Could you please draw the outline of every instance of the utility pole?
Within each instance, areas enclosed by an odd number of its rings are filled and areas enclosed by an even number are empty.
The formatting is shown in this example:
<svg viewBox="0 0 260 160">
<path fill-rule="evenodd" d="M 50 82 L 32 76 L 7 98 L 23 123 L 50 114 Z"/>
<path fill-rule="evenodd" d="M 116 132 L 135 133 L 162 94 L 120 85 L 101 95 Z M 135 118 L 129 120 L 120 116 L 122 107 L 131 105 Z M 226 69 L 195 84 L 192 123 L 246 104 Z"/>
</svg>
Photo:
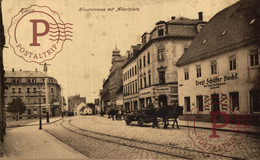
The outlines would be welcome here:
<svg viewBox="0 0 260 160">
<path fill-rule="evenodd" d="M 5 43 L 4 29 L 2 17 L 2 0 L 0 0 L 0 128 L 1 130 L 0 135 L 1 140 L 2 144 L 4 140 L 5 128 L 5 110 L 4 93 L 5 89 L 4 78 L 4 73 L 3 56 L 3 50 Z"/>
<path fill-rule="evenodd" d="M 47 66 L 51 64 L 44 63 L 43 68 L 43 69 L 45 73 L 45 92 L 46 106 L 46 115 L 47 123 L 49 123 L 49 115 L 50 111 L 49 100 L 49 95 L 48 84 L 47 85 L 48 81 L 47 69 L 48 71 Z"/>
</svg>

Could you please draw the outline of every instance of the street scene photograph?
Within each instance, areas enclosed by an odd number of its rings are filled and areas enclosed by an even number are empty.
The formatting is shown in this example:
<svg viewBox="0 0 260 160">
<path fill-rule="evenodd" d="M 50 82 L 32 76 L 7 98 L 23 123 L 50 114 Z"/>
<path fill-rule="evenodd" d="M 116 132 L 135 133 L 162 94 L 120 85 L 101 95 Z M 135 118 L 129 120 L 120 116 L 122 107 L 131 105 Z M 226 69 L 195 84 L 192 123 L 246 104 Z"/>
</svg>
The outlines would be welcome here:
<svg viewBox="0 0 260 160">
<path fill-rule="evenodd" d="M 188 159 L 201 160 L 205 159 L 260 160 L 260 5 L 259 0 L 140 0 L 0 0 L 0 158 L 5 159 Z"/>
</svg>

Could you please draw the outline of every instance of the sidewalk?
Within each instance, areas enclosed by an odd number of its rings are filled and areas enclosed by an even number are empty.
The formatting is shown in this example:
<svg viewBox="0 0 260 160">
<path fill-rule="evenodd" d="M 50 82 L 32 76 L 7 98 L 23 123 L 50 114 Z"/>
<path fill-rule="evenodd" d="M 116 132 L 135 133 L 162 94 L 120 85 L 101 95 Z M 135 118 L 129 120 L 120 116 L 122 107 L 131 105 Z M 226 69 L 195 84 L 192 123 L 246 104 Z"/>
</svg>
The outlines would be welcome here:
<svg viewBox="0 0 260 160">
<path fill-rule="evenodd" d="M 210 122 L 204 122 L 196 121 L 194 124 L 194 121 L 177 120 L 179 121 L 178 122 L 179 126 L 186 127 L 192 127 L 205 129 L 212 129 L 212 123 Z M 239 127 L 239 131 L 243 132 L 256 134 L 260 134 L 260 126 L 256 126 L 244 125 L 240 124 Z M 236 131 L 238 129 L 238 125 L 236 124 L 227 124 L 227 125 L 221 128 L 217 128 L 217 130 L 228 131 Z M 219 126 L 223 125 L 223 123 L 216 123 L 217 126 Z"/>
<path fill-rule="evenodd" d="M 11 121 L 7 121 L 7 128 L 16 127 L 31 126 L 35 125 L 39 125 L 39 119 L 27 119 L 25 120 Z M 63 118 L 59 117 L 50 117 L 49 122 L 50 120 L 50 124 L 55 122 Z M 46 122 L 46 118 L 42 118 L 42 125 L 46 125 L 47 124 Z"/>
<path fill-rule="evenodd" d="M 10 128 L 8 128 L 4 143 L 0 144 L 1 150 L 2 148 L 4 158 L 24 158 L 51 159 L 86 159 L 87 157 L 75 150 L 69 146 L 63 143 L 51 135 L 44 131 L 44 124 L 42 129 L 40 131 L 36 121 L 29 124 L 33 126 Z M 50 122 L 56 121 L 52 118 Z"/>
</svg>

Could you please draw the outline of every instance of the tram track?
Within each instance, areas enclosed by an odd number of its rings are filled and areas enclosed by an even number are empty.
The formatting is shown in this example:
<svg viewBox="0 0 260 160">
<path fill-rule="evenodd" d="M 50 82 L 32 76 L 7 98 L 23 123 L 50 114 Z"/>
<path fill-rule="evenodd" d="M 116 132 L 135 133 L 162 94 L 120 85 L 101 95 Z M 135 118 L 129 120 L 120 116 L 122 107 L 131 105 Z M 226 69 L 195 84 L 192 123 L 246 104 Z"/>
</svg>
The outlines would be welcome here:
<svg viewBox="0 0 260 160">
<path fill-rule="evenodd" d="M 237 157 L 233 157 L 229 156 L 212 154 L 206 153 L 201 151 L 184 148 L 169 145 L 150 142 L 122 137 L 110 135 L 108 134 L 97 132 L 85 129 L 80 128 L 72 124 L 71 125 L 71 120 L 62 120 L 61 125 L 64 129 L 76 134 L 90 138 L 91 138 L 102 141 L 115 144 L 129 147 L 133 148 L 147 151 L 160 154 L 169 156 L 177 158 L 189 159 L 193 159 L 195 157 L 191 156 L 193 154 L 188 154 L 188 156 L 184 156 L 186 152 L 191 153 L 202 154 L 205 156 L 211 157 L 212 156 L 222 158 L 238 159 Z"/>
</svg>

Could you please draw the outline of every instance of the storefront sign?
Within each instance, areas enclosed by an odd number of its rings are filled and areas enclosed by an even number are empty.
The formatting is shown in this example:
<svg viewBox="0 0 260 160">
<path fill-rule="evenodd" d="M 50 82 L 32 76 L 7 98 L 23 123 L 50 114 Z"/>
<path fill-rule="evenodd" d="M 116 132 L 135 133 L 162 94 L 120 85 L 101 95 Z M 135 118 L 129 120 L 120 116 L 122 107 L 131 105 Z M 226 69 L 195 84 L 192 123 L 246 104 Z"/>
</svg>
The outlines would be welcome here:
<svg viewBox="0 0 260 160">
<path fill-rule="evenodd" d="M 156 88 L 156 93 L 162 93 L 169 92 L 170 91 L 169 87 L 159 87 L 161 88 Z"/>
<path fill-rule="evenodd" d="M 225 85 L 226 83 L 226 81 L 235 80 L 239 79 L 237 73 L 235 73 L 231 75 L 225 75 L 222 77 L 206 78 L 208 79 L 200 80 L 201 81 L 196 80 L 196 85 L 201 85 L 205 87 L 210 87 L 210 89 L 219 88 L 220 85 Z"/>
</svg>

